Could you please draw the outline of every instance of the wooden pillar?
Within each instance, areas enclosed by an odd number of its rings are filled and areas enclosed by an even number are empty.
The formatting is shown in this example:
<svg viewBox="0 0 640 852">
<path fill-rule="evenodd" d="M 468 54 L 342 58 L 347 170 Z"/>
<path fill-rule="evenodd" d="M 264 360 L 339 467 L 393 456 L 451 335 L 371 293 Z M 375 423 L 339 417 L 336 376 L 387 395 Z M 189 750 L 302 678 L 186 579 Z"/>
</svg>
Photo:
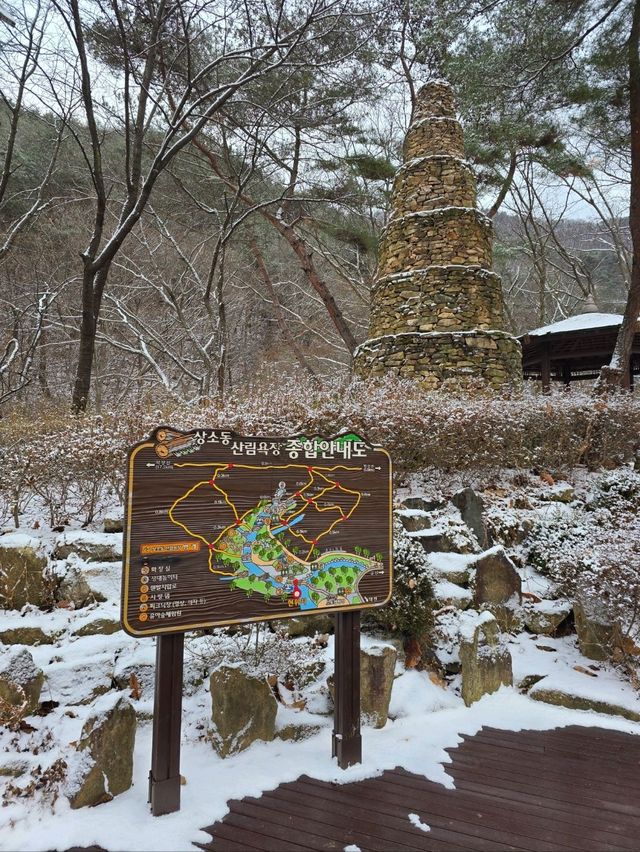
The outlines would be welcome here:
<svg viewBox="0 0 640 852">
<path fill-rule="evenodd" d="M 362 756 L 360 725 L 360 610 L 335 613 L 335 671 L 334 682 L 335 698 L 334 727 L 332 741 L 332 756 L 336 756 L 341 769 L 361 762 Z"/>
<path fill-rule="evenodd" d="M 169 635 L 159 635 L 156 640 L 156 659 L 154 709 L 152 739 L 152 763 L 149 775 L 149 801 L 151 805 L 152 815 L 158 816 L 180 810 L 180 748 L 183 672 L 184 633 Z"/>
<path fill-rule="evenodd" d="M 570 363 L 566 362 L 562 365 L 562 374 L 563 382 L 566 387 L 569 387 L 571 382 L 571 367 Z"/>
<path fill-rule="evenodd" d="M 545 343 L 541 365 L 541 375 L 542 389 L 544 393 L 549 393 L 551 386 L 551 369 L 550 348 L 548 343 Z"/>
</svg>

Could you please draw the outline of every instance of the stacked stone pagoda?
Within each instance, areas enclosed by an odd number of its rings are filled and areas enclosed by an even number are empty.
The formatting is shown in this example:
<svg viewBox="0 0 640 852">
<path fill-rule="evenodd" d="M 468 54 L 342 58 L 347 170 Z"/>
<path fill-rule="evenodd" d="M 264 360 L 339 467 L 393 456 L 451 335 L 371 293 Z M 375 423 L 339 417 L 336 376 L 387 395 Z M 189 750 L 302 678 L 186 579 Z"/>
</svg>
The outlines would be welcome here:
<svg viewBox="0 0 640 852">
<path fill-rule="evenodd" d="M 357 376 L 374 377 L 389 373 L 419 379 L 426 388 L 436 388 L 448 380 L 463 386 L 481 381 L 494 388 L 522 383 L 521 351 L 518 341 L 504 330 L 503 301 L 500 277 L 492 271 L 492 221 L 476 209 L 476 184 L 474 174 L 464 158 L 462 128 L 455 115 L 454 93 L 448 83 L 439 81 L 426 84 L 419 92 L 413 118 L 404 143 L 404 163 L 397 174 L 393 188 L 391 217 L 382 237 L 377 272 L 373 287 L 369 338 L 355 352 L 354 367 Z"/>
</svg>

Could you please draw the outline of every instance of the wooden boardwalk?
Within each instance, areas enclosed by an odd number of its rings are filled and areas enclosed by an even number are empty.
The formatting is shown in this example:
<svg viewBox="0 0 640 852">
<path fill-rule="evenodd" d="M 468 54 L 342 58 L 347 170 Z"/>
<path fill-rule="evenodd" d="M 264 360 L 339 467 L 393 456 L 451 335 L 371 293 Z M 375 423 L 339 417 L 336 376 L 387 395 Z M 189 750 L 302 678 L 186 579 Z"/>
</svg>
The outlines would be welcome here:
<svg viewBox="0 0 640 852">
<path fill-rule="evenodd" d="M 257 798 L 229 802 L 230 813 L 221 821 L 205 829 L 214 839 L 200 848 L 220 852 L 340 850 L 353 844 L 364 852 L 426 850 L 535 850 L 580 850 L 585 852 L 640 851 L 640 737 L 596 728 L 571 727 L 539 732 L 509 732 L 485 728 L 449 752 L 453 762 L 445 767 L 455 780 L 454 791 L 398 768 L 381 776 L 345 786 L 322 782 L 303 776 Z M 408 817 L 413 813 L 431 827 L 429 832 L 414 826 Z"/>
</svg>

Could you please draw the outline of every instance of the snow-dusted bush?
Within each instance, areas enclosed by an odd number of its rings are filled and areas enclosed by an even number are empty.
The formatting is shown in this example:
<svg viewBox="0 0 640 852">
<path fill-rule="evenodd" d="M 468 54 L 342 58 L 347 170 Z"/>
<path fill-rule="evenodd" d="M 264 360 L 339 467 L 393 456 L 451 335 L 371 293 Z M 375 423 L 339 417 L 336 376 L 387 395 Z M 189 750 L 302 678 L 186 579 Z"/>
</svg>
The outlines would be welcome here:
<svg viewBox="0 0 640 852">
<path fill-rule="evenodd" d="M 625 629 L 635 634 L 640 627 L 640 518 L 635 510 L 629 511 L 629 483 L 633 481 L 623 469 L 616 478 L 613 471 L 599 481 L 607 486 L 602 493 L 610 499 L 610 506 L 602 507 L 591 501 L 584 507 L 566 507 L 545 515 L 536 522 L 527 538 L 525 554 L 527 562 L 556 583 L 561 593 L 570 597 L 578 594 L 599 600 L 612 618 L 619 619 Z M 618 478 L 618 486 L 613 483 Z"/>
<path fill-rule="evenodd" d="M 640 510 L 640 473 L 630 468 L 620 468 L 601 475 L 595 482 L 589 503 L 594 506 L 608 509 L 614 513 L 636 511 Z"/>
<path fill-rule="evenodd" d="M 248 435 L 336 434 L 351 430 L 388 449 L 398 474 L 430 468 L 446 471 L 544 467 L 552 470 L 585 463 L 591 466 L 618 464 L 631 457 L 640 444 L 640 396 L 621 393 L 596 402 L 584 391 L 561 392 L 544 397 L 528 389 L 522 396 L 502 397 L 478 393 L 426 392 L 415 382 L 388 377 L 378 382 L 327 383 L 316 388 L 290 378 L 237 392 L 223 403 L 187 404 L 168 399 L 161 410 L 151 405 L 128 405 L 98 414 L 73 416 L 62 406 L 49 405 L 34 409 L 13 409 L 0 422 L 0 464 L 4 473 L 0 484 L 0 520 L 19 516 L 34 494 L 43 502 L 52 522 L 63 522 L 67 517 L 89 521 L 111 493 L 122 496 L 127 448 L 161 424 L 182 428 L 230 428 Z"/>
<path fill-rule="evenodd" d="M 392 598 L 384 608 L 368 610 L 367 617 L 375 624 L 400 635 L 403 639 L 414 638 L 420 641 L 426 639 L 432 627 L 434 602 L 432 587 L 427 572 L 427 558 L 423 547 L 407 534 L 397 519 L 394 523 L 394 545 L 393 556 L 394 586 Z"/>
</svg>

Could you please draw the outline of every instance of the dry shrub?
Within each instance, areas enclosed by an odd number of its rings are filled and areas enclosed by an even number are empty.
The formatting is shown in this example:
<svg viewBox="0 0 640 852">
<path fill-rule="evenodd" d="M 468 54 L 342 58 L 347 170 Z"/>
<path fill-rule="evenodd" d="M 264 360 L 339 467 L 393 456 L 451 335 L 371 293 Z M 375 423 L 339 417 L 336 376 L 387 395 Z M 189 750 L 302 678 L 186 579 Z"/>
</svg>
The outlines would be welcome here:
<svg viewBox="0 0 640 852">
<path fill-rule="evenodd" d="M 426 392 L 415 382 L 390 377 L 378 382 L 328 383 L 316 389 L 303 380 L 273 379 L 230 396 L 224 403 L 187 404 L 165 398 L 162 408 L 148 404 L 131 405 L 99 414 L 71 415 L 62 404 L 12 409 L 0 423 L 0 519 L 13 516 L 16 521 L 35 494 L 44 505 L 53 525 L 73 518 L 89 523 L 107 501 L 123 497 L 126 449 L 161 424 L 182 428 L 231 428 L 246 435 L 336 434 L 351 430 L 386 448 L 392 456 L 398 476 L 429 467 L 446 471 L 510 468 L 570 469 L 573 465 L 613 466 L 631 458 L 640 444 L 640 397 L 623 392 L 597 402 L 584 390 L 561 391 L 545 397 L 529 389 L 517 397 L 452 391 Z"/>
</svg>

